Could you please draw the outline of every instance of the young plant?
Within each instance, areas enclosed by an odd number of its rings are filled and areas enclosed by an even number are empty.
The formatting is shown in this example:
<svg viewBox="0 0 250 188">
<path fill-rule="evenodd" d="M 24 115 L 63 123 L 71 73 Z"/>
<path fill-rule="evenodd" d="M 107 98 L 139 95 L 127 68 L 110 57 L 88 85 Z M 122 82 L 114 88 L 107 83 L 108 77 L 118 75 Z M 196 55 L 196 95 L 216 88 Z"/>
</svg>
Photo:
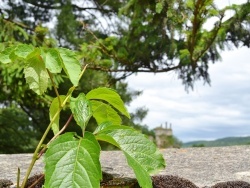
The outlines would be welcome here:
<svg viewBox="0 0 250 188">
<path fill-rule="evenodd" d="M 129 118 L 129 114 L 125 107 L 123 102 L 118 94 L 113 90 L 108 88 L 102 87 L 94 89 L 86 94 L 80 93 L 77 97 L 73 97 L 72 94 L 77 86 L 85 70 L 86 66 L 81 71 L 81 65 L 73 51 L 62 48 L 36 48 L 30 45 L 22 44 L 6 48 L 2 46 L 2 50 L 0 54 L 0 62 L 4 64 L 20 62 L 24 63 L 24 73 L 26 81 L 31 89 L 39 95 L 44 94 L 50 82 L 54 88 L 57 97 L 52 100 L 49 113 L 50 122 L 35 151 L 32 160 L 22 184 L 21 187 L 24 188 L 31 171 L 36 161 L 45 153 L 44 157 L 45 167 L 45 188 L 55 188 L 62 187 L 73 188 L 77 187 L 86 188 L 96 188 L 100 187 L 100 182 L 102 178 L 102 174 L 100 160 L 100 154 L 101 150 L 98 141 L 105 141 L 119 148 L 124 154 L 129 165 L 133 170 L 140 186 L 144 188 L 151 188 L 152 184 L 150 174 L 155 172 L 165 167 L 165 162 L 163 157 L 154 144 L 142 134 L 128 126 L 121 125 L 122 121 L 119 113 Z M 71 82 L 72 86 L 66 95 L 60 95 L 54 82 L 53 75 L 58 74 L 62 74 L 62 69 Z M 65 129 L 73 117 L 82 131 L 81 135 L 71 132 L 62 133 Z M 59 126 L 60 112 L 66 108 L 70 108 L 72 114 L 69 119 L 63 127 Z M 85 130 L 91 117 L 95 118 L 97 125 L 96 130 L 92 133 Z M 49 143 L 44 144 L 44 140 L 51 129 L 53 130 L 54 136 Z"/>
</svg>

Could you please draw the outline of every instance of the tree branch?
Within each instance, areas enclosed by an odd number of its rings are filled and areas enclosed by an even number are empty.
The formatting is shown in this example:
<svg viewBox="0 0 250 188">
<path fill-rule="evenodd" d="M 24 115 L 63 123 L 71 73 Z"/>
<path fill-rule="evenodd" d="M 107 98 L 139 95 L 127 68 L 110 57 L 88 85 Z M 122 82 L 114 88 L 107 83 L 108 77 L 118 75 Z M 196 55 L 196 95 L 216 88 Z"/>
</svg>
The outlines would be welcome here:
<svg viewBox="0 0 250 188">
<path fill-rule="evenodd" d="M 183 66 L 179 64 L 179 65 L 171 67 L 159 69 L 157 70 L 153 69 L 155 70 L 147 69 L 136 69 L 138 70 L 128 68 L 120 69 L 115 69 L 105 68 L 100 66 L 92 65 L 94 66 L 89 65 L 88 68 L 89 69 L 102 71 L 107 72 L 113 73 L 120 72 L 131 72 L 133 73 L 144 72 L 159 73 L 166 72 L 170 71 L 175 70 Z"/>
<path fill-rule="evenodd" d="M 31 118 L 32 118 L 32 121 L 37 125 L 39 125 L 39 123 L 36 119 L 29 111 L 30 110 L 27 110 L 23 104 L 19 103 L 17 104 L 20 105 L 21 109 Z"/>
<path fill-rule="evenodd" d="M 222 20 L 224 16 L 221 16 L 219 23 L 217 27 L 218 28 L 216 28 L 211 32 L 213 32 L 213 36 L 207 44 L 206 48 L 204 48 L 200 54 L 195 60 L 196 63 L 206 52 L 213 44 L 216 38 L 218 33 L 221 28 Z"/>
<path fill-rule="evenodd" d="M 40 4 L 35 1 L 31 1 L 33 2 L 26 0 L 24 0 L 25 3 L 30 4 L 34 6 L 46 9 L 55 10 L 63 9 L 62 8 L 63 5 L 61 4 L 57 6 L 55 5 L 50 5 Z M 77 9 L 79 11 L 92 10 L 96 10 L 104 12 L 109 12 L 112 10 L 108 10 L 101 8 L 103 7 L 80 7 L 74 4 L 72 4 L 72 7 L 73 9 Z"/>
<path fill-rule="evenodd" d="M 8 23 L 9 22 L 20 27 L 24 29 L 26 29 L 30 31 L 33 31 L 34 33 L 34 29 L 33 29 L 22 23 L 17 22 L 9 19 L 2 18 L 3 20 L 3 22 Z"/>
</svg>

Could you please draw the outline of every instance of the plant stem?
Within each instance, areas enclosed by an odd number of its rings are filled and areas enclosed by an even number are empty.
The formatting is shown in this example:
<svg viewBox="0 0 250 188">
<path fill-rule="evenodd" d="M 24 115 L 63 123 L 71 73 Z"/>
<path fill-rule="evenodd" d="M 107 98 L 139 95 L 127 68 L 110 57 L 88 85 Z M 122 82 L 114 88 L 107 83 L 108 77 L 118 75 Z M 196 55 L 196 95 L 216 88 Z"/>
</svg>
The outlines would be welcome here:
<svg viewBox="0 0 250 188">
<path fill-rule="evenodd" d="M 20 168 L 18 166 L 17 177 L 17 188 L 19 188 L 20 176 Z"/>
<path fill-rule="evenodd" d="M 21 187 L 22 188 L 26 187 L 25 186 L 32 169 L 35 163 L 38 158 L 38 153 L 48 133 L 51 128 L 52 125 L 56 118 L 59 114 L 62 108 L 59 108 L 58 110 L 51 121 L 43 135 L 38 145 L 37 146 L 32 158 L 32 160 L 29 167 L 27 171 Z"/>
<path fill-rule="evenodd" d="M 79 76 L 79 80 L 80 80 L 86 69 L 88 65 L 89 64 L 85 65 Z"/>
<path fill-rule="evenodd" d="M 32 158 L 32 160 L 27 171 L 21 186 L 21 188 L 24 188 L 27 182 L 29 176 L 34 165 L 37 159 L 38 160 L 40 158 L 39 151 L 41 148 L 44 141 L 47 136 L 47 135 L 51 128 L 53 123 L 57 117 L 60 113 L 63 108 L 70 97 L 72 93 L 75 89 L 76 87 L 74 86 L 70 88 L 65 99 L 64 99 L 63 103 L 60 104 L 59 107 L 57 111 L 51 120 L 50 123 L 44 133 L 42 137 L 37 146 Z M 59 93 L 58 92 L 53 81 L 52 76 L 48 70 L 47 70 L 51 80 L 57 96 L 59 101 L 60 101 Z M 81 72 L 79 76 L 79 80 L 80 80 L 82 76 L 86 69 L 87 65 L 86 65 Z M 72 117 L 71 116 L 66 124 L 65 129 L 68 125 L 68 124 Z"/>
<path fill-rule="evenodd" d="M 73 117 L 73 115 L 71 114 L 64 126 L 63 126 L 61 130 L 60 128 L 60 130 L 48 143 L 48 145 L 54 140 L 66 129 Z"/>
<path fill-rule="evenodd" d="M 63 107 L 64 106 L 71 95 L 73 91 L 75 88 L 74 86 L 70 91 L 65 99 L 62 104 L 62 106 L 60 106 L 55 114 L 52 119 L 46 130 L 43 135 L 40 141 L 37 146 L 32 158 L 32 160 L 29 167 L 27 171 L 21 187 L 22 188 L 26 187 L 25 186 L 32 169 L 35 163 L 38 158 L 38 153 L 41 148 L 42 145 L 47 135 L 51 128 L 53 123 L 59 114 Z"/>
<path fill-rule="evenodd" d="M 66 129 L 73 117 L 72 113 L 71 115 L 61 130 L 55 135 L 54 136 L 48 143 L 47 146 L 54 140 Z M 39 153 L 37 159 L 39 159 L 45 151 L 47 147 L 44 147 Z"/>
</svg>

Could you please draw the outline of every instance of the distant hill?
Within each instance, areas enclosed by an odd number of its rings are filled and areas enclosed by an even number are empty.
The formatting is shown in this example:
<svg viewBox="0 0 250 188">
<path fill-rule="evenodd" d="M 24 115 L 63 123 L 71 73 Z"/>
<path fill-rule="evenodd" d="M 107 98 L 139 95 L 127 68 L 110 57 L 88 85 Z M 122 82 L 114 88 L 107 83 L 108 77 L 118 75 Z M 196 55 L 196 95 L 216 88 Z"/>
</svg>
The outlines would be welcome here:
<svg viewBox="0 0 250 188">
<path fill-rule="evenodd" d="M 225 146 L 242 145 L 250 145 L 250 136 L 246 136 L 248 137 L 229 137 L 218 139 L 211 141 L 206 141 L 202 140 L 198 141 L 194 141 L 183 143 L 182 147 L 212 147 Z"/>
</svg>

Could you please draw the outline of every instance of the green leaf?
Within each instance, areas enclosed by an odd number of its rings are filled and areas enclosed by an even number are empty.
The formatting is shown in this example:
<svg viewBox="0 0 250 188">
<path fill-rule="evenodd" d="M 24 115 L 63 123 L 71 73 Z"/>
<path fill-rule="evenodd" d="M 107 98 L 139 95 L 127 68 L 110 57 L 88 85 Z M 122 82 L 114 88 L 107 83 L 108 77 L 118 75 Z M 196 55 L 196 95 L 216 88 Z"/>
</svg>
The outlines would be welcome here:
<svg viewBox="0 0 250 188">
<path fill-rule="evenodd" d="M 136 0 L 130 0 L 124 5 L 126 6 L 121 7 L 119 10 L 119 14 L 117 15 L 125 14 L 125 15 L 129 13 L 131 7 L 133 7 L 133 6 L 136 2 Z"/>
<path fill-rule="evenodd" d="M 96 120 L 98 125 L 106 121 L 109 121 L 113 123 L 114 124 L 121 124 L 121 119 L 120 117 L 114 109 L 109 105 L 99 101 L 94 100 L 90 100 L 92 108 L 93 116 Z"/>
<path fill-rule="evenodd" d="M 125 107 L 123 102 L 119 95 L 118 96 L 117 92 L 111 89 L 103 87 L 99 87 L 101 88 L 94 89 L 87 93 L 86 98 L 89 99 L 96 99 L 103 100 L 107 102 L 119 111 L 124 115 L 129 118 L 130 118 L 130 116 L 126 108 Z"/>
<path fill-rule="evenodd" d="M 123 152 L 127 160 L 129 166 L 133 168 L 135 174 L 137 179 L 140 186 L 140 187 L 145 188 L 152 188 L 152 181 L 150 177 L 148 172 L 143 168 L 142 167 L 140 163 L 141 162 L 137 160 L 127 153 L 125 152 Z M 144 157 L 143 155 L 142 157 Z"/>
<path fill-rule="evenodd" d="M 218 16 L 219 15 L 219 11 L 215 9 L 208 9 L 209 12 L 211 16 Z"/>
<path fill-rule="evenodd" d="M 102 178 L 101 167 L 99 159 L 100 157 L 100 147 L 98 143 L 92 133 L 86 132 L 84 138 L 78 139 L 74 137 L 74 133 L 67 133 L 58 137 L 58 138 L 49 145 L 48 149 L 45 154 L 44 158 L 45 162 L 45 188 L 57 188 L 61 187 L 74 188 L 96 188 L 100 187 L 100 181 Z"/>
<path fill-rule="evenodd" d="M 29 66 L 25 67 L 24 72 L 26 80 L 26 81 L 29 85 L 30 89 L 31 89 L 39 95 L 43 94 L 46 90 L 48 86 L 48 82 L 49 76 L 46 70 L 45 65 L 39 53 L 39 50 L 37 50 L 30 58 L 30 55 L 28 61 L 27 59 L 28 65 Z"/>
<path fill-rule="evenodd" d="M 188 49 L 186 49 L 178 51 L 180 52 L 180 56 L 181 64 L 186 65 L 190 63 L 190 53 Z"/>
<path fill-rule="evenodd" d="M 121 125 L 113 125 L 113 123 L 111 122 L 104 122 L 97 126 L 97 127 L 93 134 L 98 135 L 95 137 L 99 140 L 107 142 L 117 147 L 118 148 L 120 148 L 119 144 L 109 135 L 105 134 L 107 131 L 108 130 L 112 130 L 118 128 L 116 127 Z M 121 127 L 124 129 L 131 129 L 131 127 L 125 126 Z M 101 130 L 104 130 L 104 134 L 102 134 Z"/>
<path fill-rule="evenodd" d="M 19 57 L 24 58 L 24 59 L 30 54 L 34 51 L 34 47 L 30 45 L 25 44 L 21 44 L 17 46 L 15 50 L 15 54 Z"/>
<path fill-rule="evenodd" d="M 50 106 L 49 112 L 50 118 L 50 120 L 51 122 L 56 113 L 58 113 L 58 111 L 62 102 L 65 100 L 66 96 L 62 95 L 60 97 L 59 95 L 60 101 L 59 101 L 58 97 L 55 98 L 54 98 Z M 54 120 L 52 124 L 52 128 L 54 135 L 58 133 L 59 131 L 59 126 L 60 114 L 58 114 L 56 118 Z"/>
<path fill-rule="evenodd" d="M 2 43 L 0 43 L 0 52 L 1 52 L 5 49 L 5 45 Z"/>
<path fill-rule="evenodd" d="M 92 115 L 91 102 L 87 99 L 86 98 L 85 94 L 81 93 L 77 98 L 73 98 L 72 96 L 70 103 L 70 108 L 73 114 L 73 116 L 79 126 L 84 130 L 89 120 Z"/>
<path fill-rule="evenodd" d="M 113 126 L 113 123 L 108 121 L 104 122 L 98 125 L 93 134 L 97 134 L 98 133 L 109 126 Z"/>
<path fill-rule="evenodd" d="M 141 187 L 146 188 L 152 188 L 152 183 L 149 174 L 154 173 L 161 169 L 165 168 L 165 161 L 162 155 L 157 148 L 153 142 L 148 139 L 142 134 L 126 126 L 112 126 L 107 124 L 104 128 L 97 133 L 96 138 L 100 140 L 108 142 L 117 146 L 122 150 L 125 156 L 130 167 L 133 169 L 137 179 Z"/>
<path fill-rule="evenodd" d="M 194 8 L 194 1 L 192 0 L 188 0 L 186 1 L 186 5 L 189 9 L 193 10 Z"/>
<path fill-rule="evenodd" d="M 9 47 L 4 50 L 5 51 L 0 52 L 0 62 L 2 62 L 4 64 L 11 63 L 12 61 L 10 57 L 10 54 L 14 51 L 15 47 Z"/>
<path fill-rule="evenodd" d="M 76 54 L 74 52 L 67 49 L 62 48 L 58 48 L 60 49 L 57 49 L 59 53 L 62 60 L 62 65 L 63 69 L 67 75 L 74 86 L 77 86 L 79 81 L 79 77 L 81 72 L 81 68 L 80 63 L 76 58 Z"/>
<path fill-rule="evenodd" d="M 163 6 L 162 2 L 158 2 L 156 5 L 156 13 L 159 13 L 157 14 L 161 13 L 161 12 L 163 8 Z"/>
<path fill-rule="evenodd" d="M 44 60 L 46 68 L 52 73 L 60 73 L 62 69 L 62 60 L 57 50 L 55 49 L 49 48 L 51 49 L 46 50 L 46 52 L 42 53 L 42 56 Z"/>
</svg>

